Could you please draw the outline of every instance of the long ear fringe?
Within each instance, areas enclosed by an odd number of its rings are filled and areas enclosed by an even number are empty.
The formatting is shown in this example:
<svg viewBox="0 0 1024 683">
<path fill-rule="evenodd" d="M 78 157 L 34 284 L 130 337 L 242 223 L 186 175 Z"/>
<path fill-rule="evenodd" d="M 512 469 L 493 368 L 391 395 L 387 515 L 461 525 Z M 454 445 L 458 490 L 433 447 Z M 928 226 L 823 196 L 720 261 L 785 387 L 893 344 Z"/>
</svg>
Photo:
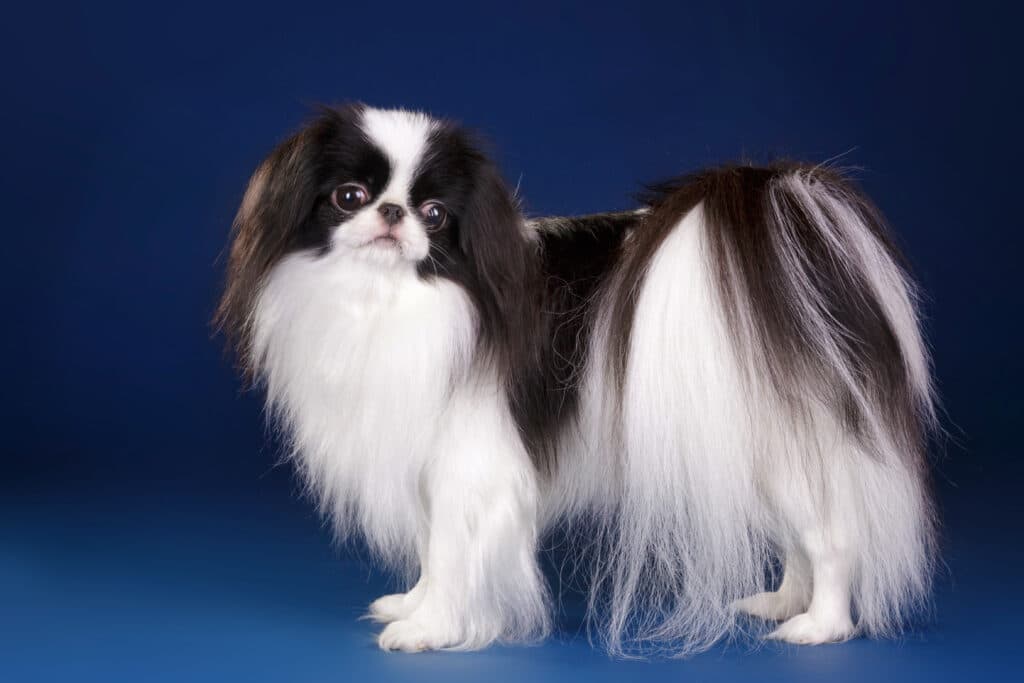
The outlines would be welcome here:
<svg viewBox="0 0 1024 683">
<path fill-rule="evenodd" d="M 251 331 L 253 307 L 262 279 L 274 262 L 284 253 L 291 229 L 313 200 L 301 187 L 306 175 L 302 167 L 307 163 L 309 132 L 303 131 L 289 138 L 274 150 L 260 165 L 252 176 L 232 226 L 232 241 L 228 264 L 226 286 L 213 320 L 215 328 L 224 333 L 248 379 L 252 380 Z"/>
<path fill-rule="evenodd" d="M 317 165 L 318 152 L 340 121 L 358 115 L 364 106 L 356 103 L 337 107 L 317 107 L 317 117 L 299 132 L 289 137 L 270 153 L 253 174 L 233 223 L 225 288 L 212 321 L 215 330 L 224 334 L 246 378 L 251 381 L 254 374 L 251 343 L 251 327 L 254 304 L 264 277 L 270 269 L 294 244 L 304 221 L 308 219 L 317 197 L 317 181 L 321 170 Z"/>
<path fill-rule="evenodd" d="M 542 385 L 543 364 L 541 355 L 545 321 L 540 310 L 540 262 L 536 246 L 527 237 L 520 208 L 499 172 L 489 161 L 481 159 L 481 167 L 475 177 L 475 186 L 463 218 L 469 228 L 460 234 L 460 247 L 466 255 L 473 278 L 466 287 L 476 306 L 479 315 L 481 358 L 496 369 L 506 389 L 512 413 L 535 463 L 542 469 L 547 469 L 550 459 L 547 455 L 549 433 L 535 414 L 540 408 L 536 393 Z"/>
</svg>

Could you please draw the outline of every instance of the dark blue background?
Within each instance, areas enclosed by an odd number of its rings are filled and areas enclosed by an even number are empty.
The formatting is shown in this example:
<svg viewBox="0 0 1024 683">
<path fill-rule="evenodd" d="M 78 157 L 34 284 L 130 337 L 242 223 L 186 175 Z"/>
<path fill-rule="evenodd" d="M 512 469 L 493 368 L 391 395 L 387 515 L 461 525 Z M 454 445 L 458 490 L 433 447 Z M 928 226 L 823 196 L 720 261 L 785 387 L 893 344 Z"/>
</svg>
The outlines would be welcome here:
<svg viewBox="0 0 1024 683">
<path fill-rule="evenodd" d="M 1020 314 L 1018 276 L 1021 183 L 1019 22 L 992 6 L 863 2 L 840 10 L 823 0 L 800 7 L 776 3 L 563 5 L 553 2 L 449 10 L 433 3 L 330 3 L 318 7 L 200 4 L 51 5 L 2 10 L 2 262 L 3 454 L 0 472 L 0 680 L 344 680 L 356 675 L 465 680 L 523 675 L 599 680 L 641 675 L 652 679 L 878 677 L 917 680 L 1016 675 L 1017 625 L 1021 611 Z M 301 123 L 314 103 L 350 100 L 423 109 L 462 120 L 488 135 L 511 183 L 519 183 L 531 213 L 574 213 L 627 207 L 638 184 L 707 163 L 784 155 L 819 161 L 842 154 L 892 221 L 927 294 L 927 323 L 953 440 L 939 450 L 936 477 L 946 524 L 935 620 L 899 642 L 864 642 L 809 649 L 718 650 L 685 662 L 613 663 L 587 645 L 570 606 L 559 634 L 541 648 L 495 648 L 480 654 L 385 655 L 374 649 L 371 624 L 354 621 L 368 601 L 386 589 L 386 579 L 329 540 L 265 437 L 258 396 L 244 395 L 207 323 L 217 295 L 228 228 L 248 175 L 273 144 Z"/>
</svg>

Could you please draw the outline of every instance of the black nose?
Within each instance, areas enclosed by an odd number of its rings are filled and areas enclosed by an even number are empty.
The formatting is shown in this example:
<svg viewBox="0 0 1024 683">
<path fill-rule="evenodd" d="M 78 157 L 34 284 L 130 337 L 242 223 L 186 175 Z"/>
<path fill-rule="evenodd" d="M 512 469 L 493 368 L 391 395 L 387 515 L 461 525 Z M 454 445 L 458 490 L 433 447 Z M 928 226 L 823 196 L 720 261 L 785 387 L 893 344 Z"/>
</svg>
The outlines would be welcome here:
<svg viewBox="0 0 1024 683">
<path fill-rule="evenodd" d="M 401 206 L 391 203 L 384 203 L 379 206 L 378 210 L 383 217 L 388 226 L 393 226 L 401 220 L 405 212 Z"/>
</svg>

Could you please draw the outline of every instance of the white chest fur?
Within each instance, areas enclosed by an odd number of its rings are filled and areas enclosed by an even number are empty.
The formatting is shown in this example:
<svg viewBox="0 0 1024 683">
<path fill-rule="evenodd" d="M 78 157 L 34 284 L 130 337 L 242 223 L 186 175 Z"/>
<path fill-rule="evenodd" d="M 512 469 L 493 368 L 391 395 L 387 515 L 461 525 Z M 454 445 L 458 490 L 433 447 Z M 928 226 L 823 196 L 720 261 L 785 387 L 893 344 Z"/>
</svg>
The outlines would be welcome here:
<svg viewBox="0 0 1024 683">
<path fill-rule="evenodd" d="M 462 289 L 445 280 L 423 282 L 412 269 L 389 268 L 335 255 L 294 254 L 273 269 L 259 297 L 254 320 L 254 352 L 267 392 L 269 407 L 290 436 L 292 454 L 312 492 L 345 534 L 353 524 L 361 528 L 383 556 L 400 563 L 412 559 L 421 516 L 417 514 L 418 482 L 432 454 L 451 387 L 467 370 L 473 348 L 474 328 L 472 309 Z"/>
</svg>

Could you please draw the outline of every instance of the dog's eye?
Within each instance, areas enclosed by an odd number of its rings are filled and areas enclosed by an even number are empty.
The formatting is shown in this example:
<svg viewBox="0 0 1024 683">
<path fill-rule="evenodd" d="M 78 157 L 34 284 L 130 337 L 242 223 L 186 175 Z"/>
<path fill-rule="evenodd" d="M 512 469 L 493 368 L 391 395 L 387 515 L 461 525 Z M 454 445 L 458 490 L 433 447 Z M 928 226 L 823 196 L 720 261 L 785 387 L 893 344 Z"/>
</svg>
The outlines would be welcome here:
<svg viewBox="0 0 1024 683">
<path fill-rule="evenodd" d="M 346 213 L 354 212 L 369 202 L 370 198 L 369 192 L 365 187 L 358 183 L 347 183 L 337 187 L 331 194 L 331 202 L 337 208 Z"/>
<path fill-rule="evenodd" d="M 448 213 L 444 206 L 438 202 L 432 201 L 423 204 L 420 208 L 420 213 L 427 228 L 434 229 L 441 227 L 446 220 Z"/>
</svg>

